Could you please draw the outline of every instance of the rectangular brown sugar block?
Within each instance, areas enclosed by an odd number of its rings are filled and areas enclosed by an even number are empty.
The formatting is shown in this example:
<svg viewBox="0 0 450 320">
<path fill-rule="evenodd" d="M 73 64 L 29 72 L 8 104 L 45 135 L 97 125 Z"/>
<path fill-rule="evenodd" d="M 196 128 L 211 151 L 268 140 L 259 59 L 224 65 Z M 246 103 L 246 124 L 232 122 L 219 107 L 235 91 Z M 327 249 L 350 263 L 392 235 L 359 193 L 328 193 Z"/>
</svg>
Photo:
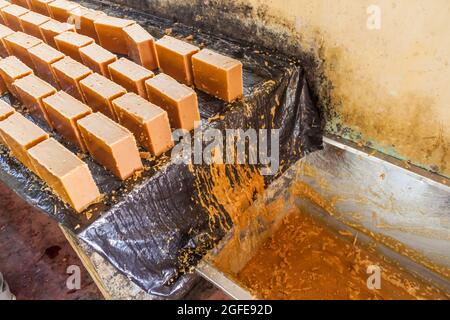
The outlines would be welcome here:
<svg viewBox="0 0 450 320">
<path fill-rule="evenodd" d="M 59 88 L 59 85 L 52 67 L 52 64 L 64 58 L 65 56 L 64 54 L 50 46 L 44 43 L 42 43 L 28 50 L 30 56 L 33 62 L 34 68 L 35 73 L 42 79 L 50 84 L 55 88 Z"/>
<path fill-rule="evenodd" d="M 54 139 L 50 138 L 29 149 L 28 152 L 35 168 L 39 173 L 39 175 L 60 199 L 71 206 L 76 212 L 81 212 L 100 199 L 100 193 L 89 169 L 87 165 L 75 155 Z"/>
<path fill-rule="evenodd" d="M 167 111 L 172 129 L 173 128 L 181 128 L 189 131 L 193 129 L 196 121 L 200 121 L 200 115 L 198 107 L 197 95 L 193 89 L 177 82 L 176 80 L 165 74 L 160 74 L 146 81 L 146 85 L 149 101 L 159 106 Z"/>
<path fill-rule="evenodd" d="M 153 72 L 125 58 L 122 58 L 117 61 L 113 63 L 108 66 L 111 77 L 110 79 L 124 87 L 128 91 L 134 92 L 145 98 L 147 97 L 145 82 L 148 79 L 152 78 L 155 74 Z"/>
<path fill-rule="evenodd" d="M 109 51 L 98 45 L 94 43 L 79 49 L 79 53 L 84 64 L 95 72 L 99 73 L 108 78 L 110 78 L 110 74 L 109 72 L 108 65 L 116 61 L 117 60 L 117 56 Z"/>
<path fill-rule="evenodd" d="M 64 32 L 54 37 L 55 42 L 58 49 L 60 51 L 78 61 L 82 62 L 80 54 L 79 49 L 95 42 L 92 38 L 74 32 L 68 31 L 70 32 Z"/>
<path fill-rule="evenodd" d="M 110 51 L 119 54 L 128 54 L 128 50 L 125 35 L 123 29 L 128 26 L 134 24 L 134 21 L 130 20 L 107 16 L 103 16 L 95 20 L 94 23 L 97 34 L 99 38 L 99 42 L 101 46 Z"/>
<path fill-rule="evenodd" d="M 225 101 L 230 102 L 243 96 L 243 80 L 242 63 L 235 59 L 228 57 L 207 49 L 204 49 L 192 57 L 193 69 L 195 82 L 195 86 L 201 90 Z"/>
<path fill-rule="evenodd" d="M 191 58 L 195 53 L 199 52 L 199 48 L 193 45 L 169 36 L 165 36 L 156 42 L 156 48 L 161 71 L 172 77 L 176 80 L 189 86 L 193 84 L 193 79 Z"/>
<path fill-rule="evenodd" d="M 50 12 L 50 16 L 54 19 L 61 22 L 68 22 L 68 20 L 70 16 L 70 12 L 76 8 L 80 5 L 76 3 L 71 1 L 60 0 L 56 0 L 47 4 L 48 8 Z"/>
<path fill-rule="evenodd" d="M 85 102 L 83 94 L 80 85 L 80 81 L 85 78 L 92 74 L 92 70 L 82 64 L 71 58 L 66 56 L 62 59 L 52 64 L 52 68 L 57 80 L 59 85 L 62 90 L 71 95 L 77 99 Z"/>
<path fill-rule="evenodd" d="M 10 116 L 15 112 L 15 109 L 10 105 L 4 101 L 2 100 L 0 100 L 0 121 L 2 121 L 6 119 Z M 1 135 L 0 133 L 0 144 L 6 144 Z"/>
<path fill-rule="evenodd" d="M 94 113 L 79 120 L 78 124 L 81 134 L 89 152 L 94 159 L 115 174 L 119 178 L 124 180 L 133 175 L 134 172 L 143 168 L 136 142 L 132 133 L 122 126 L 100 113 Z"/>
<path fill-rule="evenodd" d="M 50 18 L 41 14 L 34 12 L 30 11 L 20 17 L 21 24 L 23 31 L 24 32 L 28 34 L 36 37 L 42 40 L 44 40 L 42 34 L 40 30 L 40 26 L 50 20 Z"/>
<path fill-rule="evenodd" d="M 16 96 L 18 96 L 13 86 L 13 82 L 18 79 L 22 78 L 28 75 L 33 74 L 33 70 L 18 59 L 13 56 L 11 56 L 4 59 L 0 60 L 0 74 L 9 92 Z"/>
<path fill-rule="evenodd" d="M 3 140 L 8 147 L 14 157 L 34 173 L 38 174 L 35 169 L 29 156 L 27 150 L 41 142 L 49 138 L 48 134 L 32 122 L 17 112 L 14 113 L 6 119 L 0 122 L 0 134 Z"/>
<path fill-rule="evenodd" d="M 14 4 L 15 4 L 28 9 L 31 9 L 29 0 L 11 0 L 11 3 Z"/>
<path fill-rule="evenodd" d="M 22 31 L 22 29 L 20 21 L 20 17 L 30 11 L 29 10 L 23 7 L 13 4 L 12 5 L 2 8 L 0 11 L 4 21 L 8 27 L 15 31 Z"/>
<path fill-rule="evenodd" d="M 4 38 L 7 48 L 10 53 L 18 58 L 24 63 L 31 68 L 35 67 L 34 66 L 28 51 L 31 48 L 43 42 L 41 40 L 33 36 L 26 34 L 22 32 L 17 32 Z"/>
<path fill-rule="evenodd" d="M 143 146 L 152 154 L 158 156 L 167 151 L 173 147 L 173 141 L 169 122 L 167 112 L 134 93 L 129 93 L 113 100 L 113 104 L 119 123 L 131 131 L 137 140 L 139 145 Z"/>
<path fill-rule="evenodd" d="M 42 99 L 56 93 L 56 89 L 44 81 L 32 74 L 17 80 L 13 84 L 18 96 L 21 101 L 30 112 L 30 113 L 43 120 L 51 127 L 52 127 L 48 117 L 47 113 L 43 104 Z"/>
<path fill-rule="evenodd" d="M 30 0 L 31 10 L 33 10 L 33 11 L 50 17 L 50 12 L 48 6 L 49 3 L 55 1 L 53 0 Z"/>
<path fill-rule="evenodd" d="M 101 75 L 94 73 L 84 79 L 80 81 L 80 85 L 87 104 L 95 111 L 101 112 L 105 115 L 114 120 L 116 119 L 113 108 L 112 104 L 112 100 L 116 99 L 126 93 L 126 89 L 121 86 Z"/>
<path fill-rule="evenodd" d="M 14 33 L 15 31 L 4 25 L 0 25 L 0 56 L 4 58 L 10 55 L 10 54 L 8 51 L 4 38 Z"/>
<path fill-rule="evenodd" d="M 11 3 L 7 1 L 3 0 L 0 0 L 0 12 L 1 12 L 2 9 L 6 7 L 11 5 Z M 0 13 L 0 24 L 6 25 L 4 18 L 3 20 L 3 15 Z"/>
<path fill-rule="evenodd" d="M 54 37 L 64 32 L 71 31 L 75 32 L 75 26 L 71 24 L 65 23 L 60 22 L 55 20 L 50 20 L 40 26 L 41 33 L 43 38 L 45 42 L 55 48 L 57 48 L 54 39 Z"/>
<path fill-rule="evenodd" d="M 7 93 L 8 91 L 8 89 L 4 80 L 0 76 L 0 95 L 3 95 Z"/>
<path fill-rule="evenodd" d="M 92 109 L 63 91 L 60 91 L 55 94 L 43 99 L 43 102 L 52 125 L 55 129 L 58 132 L 66 139 L 74 144 L 85 153 L 87 151 L 80 134 L 77 125 L 78 120 L 92 113 Z"/>
<path fill-rule="evenodd" d="M 123 29 L 125 34 L 126 39 L 128 48 L 128 54 L 131 59 L 135 62 L 150 70 L 153 70 L 159 68 L 158 56 L 157 56 L 154 38 L 143 28 L 138 24 L 133 24 Z"/>
<path fill-rule="evenodd" d="M 94 21 L 100 17 L 107 15 L 103 12 L 83 7 L 78 7 L 70 12 L 70 13 L 74 20 L 77 27 L 77 32 L 84 35 L 88 36 L 94 39 L 98 44 L 99 42 L 98 36 L 95 29 Z"/>
</svg>

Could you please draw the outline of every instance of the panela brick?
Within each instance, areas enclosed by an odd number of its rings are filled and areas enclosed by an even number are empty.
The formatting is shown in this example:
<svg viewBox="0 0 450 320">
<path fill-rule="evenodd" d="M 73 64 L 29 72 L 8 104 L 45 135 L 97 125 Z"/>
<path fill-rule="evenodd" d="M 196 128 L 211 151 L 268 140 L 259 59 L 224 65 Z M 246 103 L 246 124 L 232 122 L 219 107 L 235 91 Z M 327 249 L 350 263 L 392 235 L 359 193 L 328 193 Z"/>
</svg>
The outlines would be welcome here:
<svg viewBox="0 0 450 320">
<path fill-rule="evenodd" d="M 50 12 L 48 6 L 49 3 L 55 1 L 53 0 L 30 0 L 31 10 L 33 10 L 33 11 L 50 17 Z"/>
<path fill-rule="evenodd" d="M 49 138 L 49 135 L 39 127 L 19 113 L 15 112 L 11 116 L 0 122 L 0 134 L 3 140 L 11 152 L 13 156 L 34 173 L 38 174 L 35 169 L 29 156 L 27 150 L 41 142 Z"/>
<path fill-rule="evenodd" d="M 225 101 L 230 102 L 243 96 L 243 80 L 242 63 L 239 61 L 207 49 L 204 49 L 193 56 L 192 60 L 195 83 L 196 87 L 201 90 Z"/>
<path fill-rule="evenodd" d="M 195 122 L 200 120 L 200 115 L 198 107 L 197 95 L 193 89 L 177 82 L 176 80 L 165 74 L 160 74 L 146 81 L 146 85 L 149 101 L 159 106 L 167 111 L 172 129 L 173 128 L 179 128 L 191 131 L 195 126 Z"/>
<path fill-rule="evenodd" d="M 100 113 L 94 113 L 79 120 L 78 124 L 81 134 L 89 152 L 94 159 L 116 175 L 119 179 L 124 180 L 133 175 L 135 171 L 143 169 L 143 167 L 135 139 L 131 132 L 117 123 Z"/>
<path fill-rule="evenodd" d="M 60 51 L 74 59 L 79 62 L 83 62 L 80 55 L 79 49 L 95 42 L 92 38 L 74 32 L 68 31 L 70 32 L 64 32 L 54 37 L 54 40 L 59 51 Z"/>
<path fill-rule="evenodd" d="M 47 3 L 48 9 L 50 13 L 50 16 L 54 19 L 61 22 L 68 22 L 68 20 L 70 16 L 70 12 L 76 8 L 80 5 L 76 3 L 71 1 L 60 0 L 56 0 L 49 3 Z"/>
<path fill-rule="evenodd" d="M 82 64 L 71 58 L 66 56 L 62 59 L 52 64 L 52 68 L 61 89 L 72 96 L 81 101 L 85 101 L 80 85 L 80 81 L 88 76 L 92 74 L 92 70 Z"/>
<path fill-rule="evenodd" d="M 150 70 L 158 69 L 159 67 L 158 56 L 157 56 L 154 38 L 143 28 L 138 24 L 133 24 L 128 26 L 123 29 L 127 43 L 129 57 L 136 63 Z"/>
<path fill-rule="evenodd" d="M 99 200 L 100 194 L 90 171 L 87 165 L 75 155 L 54 139 L 50 138 L 36 145 L 28 150 L 29 156 L 35 169 L 39 175 L 60 199 L 71 206 L 75 211 L 80 212 L 86 209 L 92 204 Z"/>
<path fill-rule="evenodd" d="M 4 40 L 4 38 L 14 33 L 15 31 L 4 25 L 0 25 L 0 55 L 3 59 L 4 58 L 10 55 L 7 48 L 6 43 Z"/>
<path fill-rule="evenodd" d="M 116 99 L 126 93 L 126 90 L 121 86 L 103 76 L 96 73 L 93 73 L 84 79 L 80 81 L 80 86 L 87 103 L 94 111 L 103 113 L 105 115 L 114 120 L 116 119 L 113 108 L 112 104 L 112 100 Z"/>
<path fill-rule="evenodd" d="M 22 78 L 28 75 L 33 74 L 33 70 L 18 59 L 14 56 L 10 56 L 6 58 L 1 60 L 0 61 L 0 74 L 9 92 L 14 95 L 17 96 L 13 86 L 13 82 L 18 79 Z"/>
<path fill-rule="evenodd" d="M 100 45 L 106 49 L 112 52 L 119 54 L 128 54 L 128 50 L 125 35 L 123 29 L 128 26 L 134 24 L 134 21 L 130 20 L 107 16 L 103 16 L 105 17 L 100 17 L 94 21 L 95 28 L 99 39 Z"/>
<path fill-rule="evenodd" d="M 173 141 L 169 122 L 167 112 L 134 93 L 128 93 L 112 101 L 119 123 L 125 127 L 133 133 L 139 145 L 143 146 L 152 154 L 158 156 L 167 151 L 173 147 Z"/>
<path fill-rule="evenodd" d="M 40 29 L 40 26 L 50 20 L 50 18 L 41 14 L 34 12 L 30 11 L 20 17 L 21 24 L 23 32 L 38 38 L 42 40 L 44 40 Z"/>
<path fill-rule="evenodd" d="M 21 101 L 30 112 L 30 113 L 44 121 L 51 127 L 52 127 L 48 117 L 47 113 L 43 104 L 42 99 L 56 93 L 56 89 L 44 81 L 32 74 L 17 80 L 13 84 L 18 96 Z"/>
<path fill-rule="evenodd" d="M 26 34 L 22 32 L 16 32 L 4 38 L 5 43 L 10 53 L 18 58 L 24 63 L 31 68 L 35 67 L 34 66 L 28 51 L 31 48 L 43 42 L 41 40 L 33 36 Z"/>
<path fill-rule="evenodd" d="M 192 65 L 191 60 L 192 56 L 200 50 L 198 47 L 178 39 L 169 36 L 165 36 L 157 41 L 156 42 L 156 48 L 161 71 L 170 76 L 176 80 L 189 86 L 193 84 Z"/>
<path fill-rule="evenodd" d="M 59 88 L 59 85 L 52 67 L 52 64 L 64 58 L 65 56 L 64 54 L 50 46 L 44 43 L 42 43 L 28 50 L 30 56 L 34 66 L 34 70 L 37 75 L 42 79 L 50 84 L 55 88 Z"/>
<path fill-rule="evenodd" d="M 77 146 L 81 151 L 86 152 L 87 150 L 80 135 L 77 123 L 78 120 L 92 113 L 91 108 L 61 90 L 59 92 L 44 99 L 43 100 L 49 118 L 55 130 L 61 134 L 66 139 Z"/>
<path fill-rule="evenodd" d="M 109 72 L 108 65 L 116 61 L 117 60 L 117 56 L 109 51 L 98 45 L 94 43 L 79 49 L 79 53 L 84 64 L 95 72 L 99 73 L 108 78 L 110 78 L 110 74 Z"/>
<path fill-rule="evenodd" d="M 4 7 L 5 8 L 0 9 L 0 11 L 4 21 L 8 27 L 15 31 L 22 31 L 22 29 L 20 21 L 20 17 L 28 12 L 29 12 L 29 10 L 23 7 L 13 4 L 12 5 Z"/>
<path fill-rule="evenodd" d="M 74 20 L 76 25 L 78 26 L 77 31 L 79 33 L 90 37 L 94 39 L 98 44 L 99 42 L 97 33 L 95 29 L 94 22 L 97 19 L 103 16 L 107 16 L 103 12 L 90 9 L 83 7 L 78 7 L 70 12 L 70 13 Z"/>
<path fill-rule="evenodd" d="M 43 38 L 45 42 L 55 48 L 57 48 L 54 39 L 54 37 L 64 32 L 70 31 L 75 32 L 75 26 L 71 24 L 65 23 L 60 22 L 55 20 L 50 20 L 40 26 L 41 33 Z"/>
<path fill-rule="evenodd" d="M 0 0 L 0 24 L 6 25 L 4 18 L 3 20 L 3 15 L 1 14 L 1 10 L 6 7 L 11 5 L 11 3 L 7 1 L 4 0 Z"/>
<path fill-rule="evenodd" d="M 151 78 L 155 75 L 153 72 L 125 58 L 122 58 L 117 61 L 113 63 L 108 66 L 111 78 L 115 82 L 122 86 L 128 91 L 130 91 L 140 95 L 141 97 L 146 98 L 147 96 L 145 84 L 146 80 Z"/>
</svg>

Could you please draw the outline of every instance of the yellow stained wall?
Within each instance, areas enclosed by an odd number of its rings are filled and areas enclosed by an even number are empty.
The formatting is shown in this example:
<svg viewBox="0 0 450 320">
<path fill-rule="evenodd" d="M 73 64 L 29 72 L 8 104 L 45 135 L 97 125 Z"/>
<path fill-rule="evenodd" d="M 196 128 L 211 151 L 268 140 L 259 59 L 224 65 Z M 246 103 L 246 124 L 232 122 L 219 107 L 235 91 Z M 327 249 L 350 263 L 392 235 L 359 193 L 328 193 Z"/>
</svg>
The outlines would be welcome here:
<svg viewBox="0 0 450 320">
<path fill-rule="evenodd" d="M 450 176 L 450 1 L 446 0 L 307 0 L 248 0 L 255 8 L 264 7 L 275 16 L 280 16 L 296 28 L 302 47 L 315 51 L 323 60 L 325 74 L 332 84 L 332 105 L 340 116 L 343 124 L 362 134 L 363 140 L 370 141 L 383 150 L 444 174 Z M 367 28 L 367 21 L 371 16 L 366 12 L 370 4 L 378 5 L 381 10 L 381 30 L 371 30 Z M 335 132 L 336 119 L 331 119 L 327 127 L 329 131 Z"/>
</svg>

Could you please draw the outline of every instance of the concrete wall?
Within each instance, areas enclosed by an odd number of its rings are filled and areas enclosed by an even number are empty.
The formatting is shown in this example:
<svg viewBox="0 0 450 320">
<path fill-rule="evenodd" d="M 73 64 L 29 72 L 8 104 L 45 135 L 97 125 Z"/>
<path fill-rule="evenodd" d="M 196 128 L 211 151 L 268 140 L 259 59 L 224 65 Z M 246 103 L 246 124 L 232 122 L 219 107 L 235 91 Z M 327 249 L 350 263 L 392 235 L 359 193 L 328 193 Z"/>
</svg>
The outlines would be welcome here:
<svg viewBox="0 0 450 320">
<path fill-rule="evenodd" d="M 257 0 L 114 0 L 130 5 L 207 29 L 258 43 L 300 57 L 307 69 L 310 83 L 317 94 L 326 116 L 328 131 L 362 143 L 369 143 L 379 150 L 450 177 L 450 38 L 448 34 L 450 15 L 450 1 L 443 0 Z M 371 4 L 380 8 L 381 28 L 373 30 L 367 27 L 368 19 L 374 27 L 376 11 L 366 12 Z"/>
</svg>

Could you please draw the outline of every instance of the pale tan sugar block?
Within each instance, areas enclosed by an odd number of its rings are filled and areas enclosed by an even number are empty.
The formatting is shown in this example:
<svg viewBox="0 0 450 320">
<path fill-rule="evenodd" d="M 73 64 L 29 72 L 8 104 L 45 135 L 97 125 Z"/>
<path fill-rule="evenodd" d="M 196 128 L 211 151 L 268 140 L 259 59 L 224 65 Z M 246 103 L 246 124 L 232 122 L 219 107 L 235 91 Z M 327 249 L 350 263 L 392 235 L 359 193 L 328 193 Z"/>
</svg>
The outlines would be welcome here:
<svg viewBox="0 0 450 320">
<path fill-rule="evenodd" d="M 146 85 L 149 101 L 159 106 L 167 111 L 172 129 L 173 128 L 179 128 L 191 131 L 195 126 L 195 122 L 200 121 L 200 113 L 199 113 L 197 96 L 195 91 L 183 84 L 181 84 L 166 74 L 160 74 L 146 81 Z"/>
<path fill-rule="evenodd" d="M 49 118 L 54 128 L 58 132 L 68 140 L 76 145 L 84 152 L 87 150 L 80 135 L 77 123 L 78 120 L 92 113 L 92 109 L 63 91 L 59 91 L 59 92 L 44 99 L 43 102 Z"/>
<path fill-rule="evenodd" d="M 32 74 L 17 80 L 13 84 L 18 96 L 21 101 L 32 114 L 37 117 L 43 120 L 52 128 L 51 122 L 49 120 L 47 113 L 43 104 L 42 99 L 56 93 L 56 89 L 44 81 Z"/>
<path fill-rule="evenodd" d="M 92 38 L 79 34 L 75 32 L 67 31 L 69 32 L 64 32 L 54 37 L 54 40 L 59 51 L 71 57 L 79 62 L 83 62 L 80 55 L 79 49 L 95 42 Z"/>
<path fill-rule="evenodd" d="M 79 49 L 79 53 L 84 64 L 95 72 L 99 73 L 108 78 L 110 78 L 110 74 L 109 72 L 108 65 L 116 61 L 117 60 L 117 56 L 109 51 L 98 45 L 94 43 Z"/>
<path fill-rule="evenodd" d="M 41 142 L 49 138 L 48 134 L 32 122 L 19 113 L 15 112 L 3 121 L 0 121 L 0 135 L 14 157 L 27 167 L 31 171 L 38 175 L 38 173 L 35 169 L 29 156 L 27 150 Z"/>
<path fill-rule="evenodd" d="M 36 37 L 42 40 L 44 40 L 40 29 L 40 26 L 50 20 L 50 18 L 41 14 L 34 12 L 30 11 L 20 17 L 20 20 L 23 32 Z"/>
<path fill-rule="evenodd" d="M 64 54 L 50 46 L 44 43 L 42 43 L 28 50 L 30 56 L 34 66 L 34 70 L 39 77 L 50 84 L 56 88 L 59 88 L 59 85 L 52 67 L 52 64 L 64 58 L 65 56 Z"/>
<path fill-rule="evenodd" d="M 33 74 L 33 70 L 18 59 L 14 56 L 10 56 L 6 58 L 1 60 L 0 61 L 0 74 L 9 92 L 17 97 L 17 94 L 14 89 L 13 84 L 14 81 L 28 75 Z"/>
<path fill-rule="evenodd" d="M 131 131 L 134 135 L 139 144 L 149 150 L 151 154 L 158 156 L 167 151 L 174 146 L 169 122 L 167 112 L 134 93 L 128 93 L 112 101 L 119 123 Z"/>
<path fill-rule="evenodd" d="M 147 98 L 145 83 L 146 80 L 151 78 L 155 75 L 153 72 L 125 58 L 122 58 L 117 61 L 109 65 L 108 68 L 111 76 L 111 80 L 121 85 L 128 91 L 134 92 L 144 98 Z"/>
<path fill-rule="evenodd" d="M 107 16 L 103 16 L 95 20 L 94 23 L 97 34 L 99 38 L 100 45 L 106 49 L 112 52 L 125 55 L 128 54 L 128 50 L 125 35 L 123 29 L 126 27 L 135 23 L 134 21 L 130 20 Z"/>
<path fill-rule="evenodd" d="M 101 75 L 94 73 L 84 79 L 80 81 L 80 85 L 87 104 L 94 110 L 102 113 L 110 118 L 114 120 L 116 119 L 113 108 L 112 104 L 112 100 L 126 93 L 126 89 L 121 86 Z"/>
<path fill-rule="evenodd" d="M 41 40 L 33 36 L 26 34 L 22 32 L 17 32 L 4 38 L 5 43 L 10 53 L 18 58 L 24 63 L 31 68 L 35 67 L 34 66 L 28 51 L 31 48 L 43 42 Z"/>
<path fill-rule="evenodd" d="M 94 159 L 116 175 L 120 179 L 124 180 L 130 177 L 137 171 L 143 169 L 142 163 L 136 143 L 135 139 L 131 132 L 122 126 L 100 113 L 93 113 L 78 121 L 78 125 L 80 129 L 81 134 L 89 152 Z"/>
<path fill-rule="evenodd" d="M 158 58 L 156 50 L 155 43 L 153 36 L 138 24 L 133 24 L 123 29 L 126 37 L 128 49 L 128 54 L 131 59 L 135 62 L 150 70 L 158 69 L 159 65 Z"/>
<path fill-rule="evenodd" d="M 75 60 L 67 56 L 62 59 L 52 64 L 52 68 L 61 89 L 67 93 L 71 95 L 77 99 L 85 102 L 83 94 L 80 85 L 80 81 L 85 78 L 92 74 L 92 70 Z"/>
<path fill-rule="evenodd" d="M 92 204 L 99 200 L 100 194 L 90 171 L 87 165 L 75 155 L 54 139 L 50 138 L 29 149 L 28 152 L 34 166 L 39 173 L 39 175 L 52 189 L 55 194 L 59 196 L 61 200 L 68 204 L 77 212 L 81 212 L 86 209 Z"/>
</svg>

